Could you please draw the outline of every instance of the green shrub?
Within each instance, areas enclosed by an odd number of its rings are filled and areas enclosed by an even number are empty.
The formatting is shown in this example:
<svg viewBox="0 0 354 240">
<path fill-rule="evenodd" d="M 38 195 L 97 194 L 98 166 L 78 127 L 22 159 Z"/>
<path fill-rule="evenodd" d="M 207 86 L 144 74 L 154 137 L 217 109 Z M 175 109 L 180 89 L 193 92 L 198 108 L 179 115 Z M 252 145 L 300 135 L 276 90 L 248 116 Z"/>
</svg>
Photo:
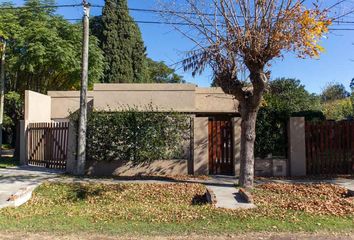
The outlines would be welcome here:
<svg viewBox="0 0 354 240">
<path fill-rule="evenodd" d="M 323 111 L 326 117 L 326 119 L 331 120 L 336 120 L 351 119 L 353 116 L 353 106 L 350 98 L 344 98 L 346 99 L 342 99 L 331 101 L 326 102 L 322 104 Z"/>
<path fill-rule="evenodd" d="M 158 112 L 150 108 L 151 111 L 139 111 L 135 108 L 123 111 L 117 112 L 94 112 L 89 115 L 87 133 L 87 156 L 89 160 L 106 161 L 122 161 L 129 160 L 135 163 L 148 162 L 161 159 L 181 158 L 183 154 L 183 146 L 190 137 L 190 118 L 185 115 L 179 114 L 172 112 Z"/>
<path fill-rule="evenodd" d="M 255 154 L 258 157 L 264 157 L 271 153 L 276 156 L 286 156 L 287 148 L 287 137 L 286 128 L 289 115 L 287 112 L 277 111 L 271 108 L 264 107 L 259 110 L 256 123 L 256 131 Z"/>
</svg>

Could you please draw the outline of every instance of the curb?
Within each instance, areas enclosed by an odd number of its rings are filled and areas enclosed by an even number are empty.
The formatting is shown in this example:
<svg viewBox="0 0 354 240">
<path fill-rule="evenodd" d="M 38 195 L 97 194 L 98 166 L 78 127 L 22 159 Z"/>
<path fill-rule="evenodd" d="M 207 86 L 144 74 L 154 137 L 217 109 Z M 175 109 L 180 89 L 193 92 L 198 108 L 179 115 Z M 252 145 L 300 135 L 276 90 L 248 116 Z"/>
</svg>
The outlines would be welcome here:
<svg viewBox="0 0 354 240">
<path fill-rule="evenodd" d="M 214 206 L 216 205 L 217 201 L 215 193 L 211 189 L 207 187 L 206 190 L 207 190 L 206 192 L 206 196 L 208 203 L 212 204 Z"/>
<path fill-rule="evenodd" d="M 253 204 L 254 202 L 252 195 L 247 191 L 243 188 L 240 188 L 239 191 L 240 196 L 248 203 Z"/>
<path fill-rule="evenodd" d="M 30 186 L 19 189 L 16 193 L 12 194 L 7 200 L 7 202 L 6 206 L 9 207 L 18 207 L 25 203 L 29 200 L 31 199 L 33 190 L 39 185 L 35 185 L 37 186 Z"/>
</svg>

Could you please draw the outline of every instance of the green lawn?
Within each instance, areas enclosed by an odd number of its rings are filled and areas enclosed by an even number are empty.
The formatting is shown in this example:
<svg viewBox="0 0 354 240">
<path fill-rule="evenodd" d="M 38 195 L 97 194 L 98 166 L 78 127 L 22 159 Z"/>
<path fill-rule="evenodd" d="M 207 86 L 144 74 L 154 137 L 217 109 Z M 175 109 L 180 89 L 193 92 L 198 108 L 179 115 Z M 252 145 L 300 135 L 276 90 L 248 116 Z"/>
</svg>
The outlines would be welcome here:
<svg viewBox="0 0 354 240">
<path fill-rule="evenodd" d="M 4 157 L 0 158 L 0 168 L 14 167 L 15 166 L 19 165 L 19 161 L 13 157 Z"/>
<path fill-rule="evenodd" d="M 233 211 L 218 209 L 204 202 L 205 187 L 198 184 L 117 184 L 113 185 L 91 184 L 73 184 L 47 183 L 42 185 L 36 190 L 32 199 L 24 205 L 16 209 L 10 208 L 0 210 L 0 230 L 17 231 L 33 231 L 67 233 L 90 232 L 109 234 L 139 234 L 160 235 L 190 233 L 209 234 L 233 233 L 241 231 L 288 231 L 292 232 L 301 231 L 311 232 L 320 230 L 340 232 L 354 230 L 353 212 L 331 213 L 312 213 L 300 208 L 285 207 L 287 201 L 276 202 L 276 197 L 287 192 L 276 193 L 274 189 L 258 188 L 253 192 L 258 208 L 251 210 Z M 347 210 L 354 206 L 352 199 L 346 199 L 348 205 Z M 321 197 L 322 201 L 327 201 L 326 197 Z"/>
</svg>

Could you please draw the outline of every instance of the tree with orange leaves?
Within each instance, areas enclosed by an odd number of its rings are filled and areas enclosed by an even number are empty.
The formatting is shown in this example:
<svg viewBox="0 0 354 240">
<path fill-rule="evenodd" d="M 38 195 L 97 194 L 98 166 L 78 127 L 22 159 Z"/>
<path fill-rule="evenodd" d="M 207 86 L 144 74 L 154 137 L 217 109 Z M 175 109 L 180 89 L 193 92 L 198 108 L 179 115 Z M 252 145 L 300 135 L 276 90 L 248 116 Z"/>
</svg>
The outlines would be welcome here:
<svg viewBox="0 0 354 240">
<path fill-rule="evenodd" d="M 254 176 L 254 157 L 255 125 L 258 111 L 269 80 L 271 61 L 278 58 L 282 57 L 285 52 L 295 52 L 300 58 L 311 57 L 317 57 L 324 50 L 319 44 L 322 36 L 328 32 L 328 27 L 331 23 L 328 13 L 328 9 L 322 9 L 316 4 L 306 7 L 303 0 L 185 0 L 181 1 L 168 1 L 168 16 L 178 23 L 176 29 L 196 44 L 196 50 L 190 51 L 187 58 L 183 62 L 185 70 L 192 70 L 194 75 L 203 72 L 208 65 L 213 71 L 215 83 L 223 89 L 225 93 L 232 94 L 239 102 L 239 111 L 242 117 L 241 134 L 241 152 L 240 185 L 244 187 L 252 187 Z M 183 7 L 183 11 L 177 11 L 178 7 Z M 242 80 L 245 72 L 248 77 Z"/>
</svg>

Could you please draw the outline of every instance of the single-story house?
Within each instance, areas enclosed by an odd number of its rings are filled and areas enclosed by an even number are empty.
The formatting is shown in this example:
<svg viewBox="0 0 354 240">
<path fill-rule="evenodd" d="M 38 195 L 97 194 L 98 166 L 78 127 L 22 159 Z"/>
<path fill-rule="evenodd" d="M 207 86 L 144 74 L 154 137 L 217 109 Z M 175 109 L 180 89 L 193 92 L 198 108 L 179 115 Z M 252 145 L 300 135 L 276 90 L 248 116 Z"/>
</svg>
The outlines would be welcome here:
<svg viewBox="0 0 354 240">
<path fill-rule="evenodd" d="M 231 175 L 238 175 L 240 163 L 240 149 L 241 119 L 238 110 L 238 102 L 233 96 L 226 94 L 219 88 L 200 88 L 193 84 L 94 84 L 93 90 L 88 92 L 88 103 L 90 111 L 94 110 L 103 111 L 118 111 L 123 106 L 137 106 L 144 110 L 147 104 L 151 104 L 161 111 L 172 111 L 188 114 L 192 120 L 192 138 L 187 147 L 189 152 L 184 159 L 173 160 L 169 159 L 156 161 L 150 164 L 137 166 L 119 162 L 88 162 L 86 168 L 87 174 L 98 175 L 124 175 L 147 174 L 183 175 L 188 174 L 206 175 L 210 174 Z M 45 95 L 30 91 L 26 91 L 25 102 L 25 117 L 22 128 L 25 134 L 29 123 L 44 122 L 63 122 L 68 121 L 70 115 L 79 110 L 80 91 L 50 91 Z M 287 159 L 270 160 L 268 161 L 260 161 L 256 166 L 256 172 L 261 175 L 287 175 Z M 75 140 L 69 133 L 67 161 L 66 169 L 70 172 L 75 164 L 75 157 L 73 153 L 76 145 Z M 26 164 L 31 154 L 24 146 L 21 150 L 21 162 Z M 28 139 L 24 133 L 23 140 Z"/>
</svg>

